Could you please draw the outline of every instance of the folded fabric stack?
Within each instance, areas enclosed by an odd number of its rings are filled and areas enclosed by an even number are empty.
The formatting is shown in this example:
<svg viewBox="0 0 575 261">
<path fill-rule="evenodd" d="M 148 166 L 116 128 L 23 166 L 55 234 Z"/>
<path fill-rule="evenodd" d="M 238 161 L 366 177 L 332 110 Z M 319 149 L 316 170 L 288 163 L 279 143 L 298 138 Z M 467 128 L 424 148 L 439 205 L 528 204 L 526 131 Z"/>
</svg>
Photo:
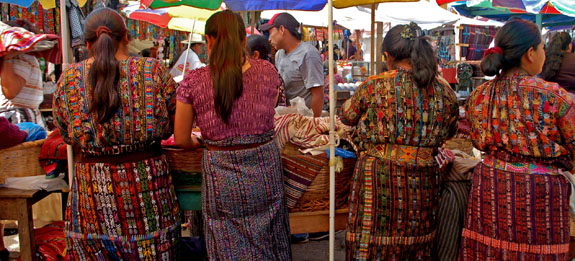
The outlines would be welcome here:
<svg viewBox="0 0 575 261">
<path fill-rule="evenodd" d="M 0 57 L 5 55 L 9 52 L 14 51 L 26 53 L 33 52 L 44 58 L 45 60 L 55 64 L 58 64 L 62 62 L 60 37 L 58 35 L 50 34 L 34 34 L 22 28 L 16 27 L 12 27 L 0 22 Z"/>
</svg>

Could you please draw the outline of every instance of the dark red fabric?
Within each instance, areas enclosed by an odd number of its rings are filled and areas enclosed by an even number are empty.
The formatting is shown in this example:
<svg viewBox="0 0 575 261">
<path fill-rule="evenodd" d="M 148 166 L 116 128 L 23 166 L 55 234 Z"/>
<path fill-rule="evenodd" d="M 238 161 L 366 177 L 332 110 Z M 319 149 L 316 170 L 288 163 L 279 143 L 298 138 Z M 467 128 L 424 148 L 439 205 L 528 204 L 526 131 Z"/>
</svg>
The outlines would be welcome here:
<svg viewBox="0 0 575 261">
<path fill-rule="evenodd" d="M 67 144 L 63 140 L 58 129 L 57 129 L 48 136 L 41 149 L 41 152 L 39 156 L 40 163 L 48 176 L 58 173 L 51 173 L 57 168 L 58 164 L 58 160 L 67 160 Z"/>
<path fill-rule="evenodd" d="M 57 221 L 59 222 L 54 222 L 41 228 L 34 230 L 34 236 L 36 247 L 36 251 L 38 256 L 42 257 L 41 261 L 42 260 L 52 261 L 59 260 L 65 260 L 66 247 L 64 227 L 64 221 Z"/>
<path fill-rule="evenodd" d="M 11 147 L 24 142 L 27 136 L 26 132 L 22 131 L 15 125 L 11 123 L 4 117 L 0 117 L 0 149 Z"/>
<path fill-rule="evenodd" d="M 39 158 L 41 160 L 67 160 L 67 148 L 66 144 L 63 140 L 58 129 L 54 130 L 47 138 L 42 147 L 41 152 Z"/>
</svg>

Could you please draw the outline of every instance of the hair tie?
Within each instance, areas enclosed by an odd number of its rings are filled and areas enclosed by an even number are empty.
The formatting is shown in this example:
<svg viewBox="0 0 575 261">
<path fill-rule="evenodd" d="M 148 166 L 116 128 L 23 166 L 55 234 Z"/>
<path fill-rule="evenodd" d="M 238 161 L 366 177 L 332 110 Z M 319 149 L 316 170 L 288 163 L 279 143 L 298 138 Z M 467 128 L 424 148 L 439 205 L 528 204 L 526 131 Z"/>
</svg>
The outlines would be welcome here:
<svg viewBox="0 0 575 261">
<path fill-rule="evenodd" d="M 412 22 L 410 22 L 410 23 L 404 26 L 404 28 L 400 34 L 400 36 L 404 39 L 412 40 L 412 41 L 421 37 L 425 35 L 424 34 L 423 32 L 416 23 Z"/>
<path fill-rule="evenodd" d="M 110 35 L 112 34 L 112 32 L 108 27 L 104 26 L 99 26 L 96 30 L 96 35 L 98 39 L 102 33 L 104 33 Z"/>
<path fill-rule="evenodd" d="M 497 53 L 501 55 L 505 54 L 504 53 L 502 49 L 503 48 L 497 47 L 493 47 L 488 49 L 487 49 L 484 54 L 484 58 L 485 57 L 490 54 Z"/>
</svg>

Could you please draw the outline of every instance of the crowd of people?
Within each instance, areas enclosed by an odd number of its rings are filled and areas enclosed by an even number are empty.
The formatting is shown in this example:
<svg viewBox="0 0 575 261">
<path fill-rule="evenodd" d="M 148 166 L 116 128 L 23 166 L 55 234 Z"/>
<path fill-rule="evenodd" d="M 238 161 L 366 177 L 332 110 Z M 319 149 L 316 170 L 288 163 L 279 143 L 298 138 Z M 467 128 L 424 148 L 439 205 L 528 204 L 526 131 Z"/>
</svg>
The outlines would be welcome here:
<svg viewBox="0 0 575 261">
<path fill-rule="evenodd" d="M 131 56 L 127 50 L 129 36 L 123 17 L 112 9 L 99 8 L 86 17 L 84 36 L 91 58 L 63 69 L 53 100 L 54 121 L 65 142 L 78 148 L 82 155 L 76 162 L 65 217 L 67 258 L 71 260 L 173 260 L 177 258 L 181 234 L 180 211 L 166 157 L 161 150 L 160 141 L 173 134 L 176 144 L 185 149 L 204 148 L 202 163 L 202 211 L 207 253 L 209 260 L 288 260 L 292 259 L 288 213 L 280 149 L 274 141 L 274 109 L 296 97 L 303 98 L 315 117 L 320 117 L 324 105 L 327 80 L 324 75 L 326 55 L 302 40 L 299 22 L 288 13 L 279 13 L 258 29 L 269 32 L 269 39 L 263 36 L 247 36 L 242 18 L 229 10 L 217 12 L 206 21 L 205 39 L 194 39 L 189 72 L 174 66 L 171 72 L 153 57 Z M 538 26 L 528 20 L 514 19 L 507 22 L 495 36 L 495 46 L 487 50 L 481 64 L 482 73 L 495 77 L 473 91 L 464 105 L 473 146 L 484 153 L 484 158 L 474 169 L 458 251 L 460 260 L 567 260 L 569 250 L 569 224 L 575 145 L 575 59 L 571 37 L 566 33 L 557 33 L 546 47 Z M 424 31 L 415 23 L 394 26 L 385 36 L 381 47 L 389 70 L 367 79 L 343 105 L 339 114 L 343 123 L 354 128 L 360 150 L 352 181 L 346 237 L 346 260 L 424 260 L 441 259 L 437 254 L 438 207 L 446 168 L 436 160 L 445 142 L 455 134 L 460 110 L 454 90 L 439 74 L 437 57 Z M 41 101 L 34 56 L 17 53 L 2 57 L 0 105 L 1 124 L 14 124 L 23 121 L 40 122 L 38 106 Z M 195 47 L 206 44 L 209 56 L 207 64 L 198 63 Z M 348 55 L 352 58 L 361 54 L 352 43 Z M 191 134 L 194 126 L 201 130 L 202 138 Z M 180 75 L 184 77 L 179 84 L 173 78 Z"/>
</svg>

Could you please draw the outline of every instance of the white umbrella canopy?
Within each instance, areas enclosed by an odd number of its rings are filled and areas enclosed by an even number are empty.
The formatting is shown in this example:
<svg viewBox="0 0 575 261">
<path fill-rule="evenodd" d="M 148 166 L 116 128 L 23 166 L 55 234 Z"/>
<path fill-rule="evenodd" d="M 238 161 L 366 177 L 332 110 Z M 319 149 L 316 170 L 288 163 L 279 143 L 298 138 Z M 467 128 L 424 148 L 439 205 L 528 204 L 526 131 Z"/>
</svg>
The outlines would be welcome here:
<svg viewBox="0 0 575 261">
<path fill-rule="evenodd" d="M 261 18 L 266 19 L 271 19 L 276 13 L 286 12 L 291 14 L 299 22 L 305 25 L 323 27 L 328 27 L 329 23 L 328 14 L 328 6 L 319 11 L 306 11 L 284 10 L 266 10 L 261 13 Z M 351 8 L 335 9 L 333 11 L 333 16 L 336 23 L 351 30 L 358 30 L 370 28 L 371 21 L 369 16 L 355 7 L 349 7 Z"/>
<path fill-rule="evenodd" d="M 442 24 L 454 22 L 460 19 L 459 15 L 450 12 L 438 6 L 435 1 L 431 2 L 423 0 L 418 2 L 394 3 L 380 3 L 377 8 L 376 13 L 376 19 L 382 21 L 391 22 L 393 26 L 399 24 L 407 24 L 411 22 L 415 22 L 423 28 L 433 28 Z M 367 10 L 366 12 L 370 13 L 370 10 L 364 8 L 361 10 Z"/>
</svg>

